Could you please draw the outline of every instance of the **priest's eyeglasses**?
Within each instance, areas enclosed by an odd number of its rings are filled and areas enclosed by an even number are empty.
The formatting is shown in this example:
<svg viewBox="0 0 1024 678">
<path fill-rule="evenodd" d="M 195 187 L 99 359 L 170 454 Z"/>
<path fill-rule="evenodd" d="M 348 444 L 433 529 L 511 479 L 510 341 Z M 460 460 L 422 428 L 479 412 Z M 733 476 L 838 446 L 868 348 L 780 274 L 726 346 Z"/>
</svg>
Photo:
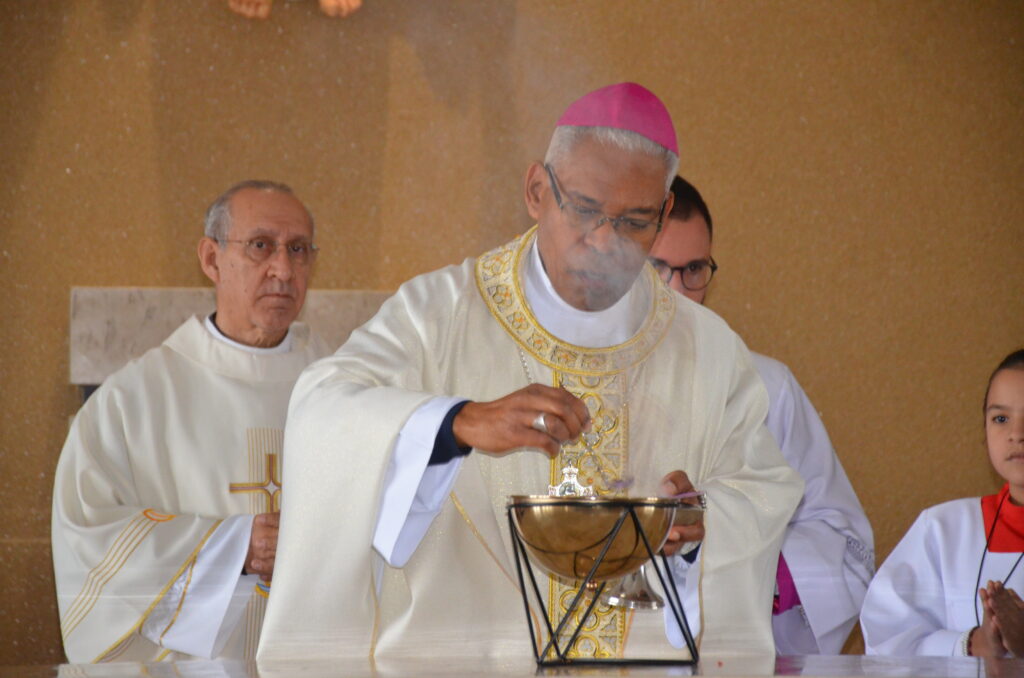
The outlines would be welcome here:
<svg viewBox="0 0 1024 678">
<path fill-rule="evenodd" d="M 706 260 L 700 259 L 689 262 L 682 266 L 674 267 L 660 259 L 649 257 L 649 261 L 665 284 L 670 284 L 674 276 L 678 273 L 684 288 L 691 291 L 698 291 L 707 287 L 718 267 L 712 256 Z"/>
<path fill-rule="evenodd" d="M 544 167 L 548 174 L 556 204 L 572 225 L 584 231 L 589 232 L 598 228 L 606 222 L 610 223 L 617 234 L 634 240 L 643 241 L 651 239 L 659 232 L 662 225 L 662 217 L 668 199 L 664 201 L 659 211 L 659 220 L 647 220 L 624 216 L 610 217 L 597 209 L 580 205 L 562 196 L 562 192 L 559 187 L 559 182 L 551 165 L 545 162 Z"/>
<path fill-rule="evenodd" d="M 283 247 L 291 263 L 297 265 L 307 265 L 313 261 L 319 250 L 318 246 L 309 241 L 300 239 L 284 243 L 280 243 L 268 237 L 258 237 L 247 240 L 217 239 L 222 243 L 231 243 L 243 245 L 245 253 L 249 259 L 256 263 L 263 263 L 275 255 Z"/>
</svg>

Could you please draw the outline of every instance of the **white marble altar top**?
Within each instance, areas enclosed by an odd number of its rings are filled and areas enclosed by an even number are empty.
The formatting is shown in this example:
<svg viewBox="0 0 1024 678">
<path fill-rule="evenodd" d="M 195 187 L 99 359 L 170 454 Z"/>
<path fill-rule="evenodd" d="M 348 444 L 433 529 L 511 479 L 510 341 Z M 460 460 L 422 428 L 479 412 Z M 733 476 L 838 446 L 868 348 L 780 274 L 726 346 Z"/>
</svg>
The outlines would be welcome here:
<svg viewBox="0 0 1024 678">
<path fill-rule="evenodd" d="M 195 661 L 157 664 L 120 663 L 93 665 L 66 665 L 58 667 L 0 667 L 0 678 L 39 678 L 56 675 L 62 678 L 133 678 L 171 676 L 178 678 L 475 678 L 483 677 L 512 678 L 552 675 L 563 676 L 637 676 L 645 678 L 659 678 L 665 676 L 726 676 L 736 678 L 759 676 L 799 676 L 849 678 L 887 678 L 899 676 L 926 678 L 975 678 L 981 676 L 1005 678 L 1024 676 L 1024 659 L 1009 659 L 986 662 L 975 658 L 933 657 L 885 657 L 844 655 L 840 656 L 812 656 L 704 659 L 695 669 L 684 667 L 630 667 L 537 669 L 532 660 L 515 661 L 472 658 L 423 657 L 414 659 L 379 661 L 373 666 L 368 663 L 299 661 L 272 665 L 238 662 Z"/>
</svg>

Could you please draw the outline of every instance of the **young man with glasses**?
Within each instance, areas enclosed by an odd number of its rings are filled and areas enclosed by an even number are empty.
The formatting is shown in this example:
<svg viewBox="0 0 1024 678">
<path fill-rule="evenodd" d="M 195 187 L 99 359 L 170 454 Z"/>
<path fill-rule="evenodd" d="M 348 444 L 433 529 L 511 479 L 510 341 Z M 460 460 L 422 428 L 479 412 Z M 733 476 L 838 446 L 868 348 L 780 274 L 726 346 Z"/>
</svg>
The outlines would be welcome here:
<svg viewBox="0 0 1024 678">
<path fill-rule="evenodd" d="M 312 216 L 286 185 L 249 180 L 233 187 L 211 205 L 198 249 L 200 265 L 215 285 L 216 311 L 204 318 L 191 317 L 161 345 L 111 375 L 85 403 L 72 425 L 57 468 L 53 500 L 53 555 L 65 652 L 72 663 L 196 658 L 253 658 L 275 562 L 281 479 L 280 460 L 286 409 L 293 384 L 303 368 L 327 352 L 324 344 L 295 319 L 302 308 L 316 251 Z"/>
<path fill-rule="evenodd" d="M 758 611 L 770 604 L 771 590 L 764 573 L 776 563 L 782 532 L 802 489 L 762 424 L 768 401 L 741 341 L 714 314 L 679 299 L 662 285 L 645 259 L 672 201 L 668 189 L 679 160 L 675 133 L 667 111 L 654 94 L 631 82 L 599 89 L 574 102 L 559 120 L 545 159 L 528 168 L 523 191 L 528 212 L 538 224 L 515 240 L 472 260 L 409 280 L 335 355 L 312 366 L 297 383 L 289 415 L 284 474 L 288 480 L 275 580 L 260 648 L 260 659 L 453 656 L 529 658 L 531 652 L 504 509 L 509 495 L 546 493 L 568 462 L 579 457 L 579 481 L 603 495 L 627 486 L 630 496 L 682 493 L 696 484 L 706 491 L 708 505 L 702 591 L 717 603 L 706 611 L 702 650 L 709 652 L 772 652 L 770 624 Z M 571 657 L 688 657 L 669 644 L 661 617 L 600 606 L 569 650 Z M 545 576 L 542 595 L 551 614 L 557 615 L 578 585 Z M 666 552 L 703 536 L 703 526 L 672 528 Z M 532 629 L 540 634 L 542 610 L 530 604 Z"/>
<path fill-rule="evenodd" d="M 766 423 L 786 459 L 805 481 L 805 496 L 788 524 L 777 571 L 777 588 L 772 614 L 772 625 L 778 654 L 839 654 L 859 614 L 867 586 L 874 571 L 873 538 L 871 527 L 816 411 L 788 368 L 777 360 L 752 352 L 753 363 L 768 388 L 769 408 Z M 648 257 L 666 285 L 698 304 L 703 304 L 709 283 L 718 267 L 712 256 L 712 216 L 696 187 L 677 175 L 672 184 L 673 208 Z"/>
</svg>

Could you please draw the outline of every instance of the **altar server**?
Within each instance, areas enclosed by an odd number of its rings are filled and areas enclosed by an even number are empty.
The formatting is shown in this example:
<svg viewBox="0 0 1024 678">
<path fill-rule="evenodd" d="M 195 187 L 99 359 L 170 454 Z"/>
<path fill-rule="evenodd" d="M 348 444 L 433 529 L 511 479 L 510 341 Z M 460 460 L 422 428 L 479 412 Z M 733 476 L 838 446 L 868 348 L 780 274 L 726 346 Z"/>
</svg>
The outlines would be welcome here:
<svg viewBox="0 0 1024 678">
<path fill-rule="evenodd" d="M 753 364 L 768 388 L 769 406 L 766 424 L 789 464 L 799 472 L 805 483 L 805 493 L 786 530 L 777 573 L 776 593 L 771 612 L 776 652 L 786 655 L 839 654 L 858 617 L 866 590 L 874 570 L 873 531 L 837 456 L 818 413 L 786 364 L 752 351 Z M 692 184 L 678 176 L 671 185 L 675 200 L 669 217 L 650 253 L 650 260 L 669 287 L 701 305 L 704 301 L 708 285 L 718 266 L 712 255 L 713 220 L 704 198 Z"/>
<path fill-rule="evenodd" d="M 991 376 L 984 402 L 985 432 L 989 460 L 997 474 L 1006 481 L 999 493 L 982 497 L 957 499 L 924 510 L 881 567 L 869 588 L 860 617 L 868 654 L 1000 657 L 1009 654 L 1024 657 L 1024 606 L 1019 595 L 1024 591 L 1024 449 L 1024 349 L 1006 356 Z"/>
<path fill-rule="evenodd" d="M 531 652 L 504 509 L 509 495 L 545 493 L 567 461 L 580 455 L 581 479 L 603 494 L 626 482 L 631 494 L 654 495 L 665 480 L 673 492 L 698 484 L 709 498 L 701 589 L 706 600 L 701 648 L 706 653 L 772 653 L 771 627 L 767 616 L 783 530 L 803 490 L 763 425 L 768 399 L 742 341 L 716 316 L 665 288 L 645 259 L 672 201 L 668 188 L 678 163 L 676 135 L 668 112 L 655 94 L 631 82 L 595 90 L 570 105 L 559 121 L 544 161 L 529 166 L 524 187 L 527 210 L 539 225 L 484 255 L 408 281 L 336 354 L 311 366 L 299 380 L 290 406 L 284 467 L 289 489 L 284 499 L 278 564 L 259 655 L 263 659 L 465 655 L 530 657 Z M 602 605 L 571 650 L 578 657 L 688 656 L 668 644 L 660 614 L 630 614 Z M 542 590 L 552 617 L 558 616 L 576 584 L 545 577 Z M 668 549 L 674 552 L 686 534 L 676 529 Z M 540 611 L 531 610 L 533 631 L 541 632 Z M 579 442 L 581 432 L 590 433 L 590 451 Z"/>
<path fill-rule="evenodd" d="M 52 546 L 64 649 L 71 663 L 254 656 L 275 559 L 279 505 L 281 449 L 288 397 L 301 369 L 328 351 L 304 324 L 293 322 L 301 309 L 316 251 L 313 218 L 287 185 L 250 180 L 234 186 L 211 205 L 198 251 L 201 267 L 215 284 L 216 311 L 206 317 L 191 317 L 162 344 L 110 376 L 87 401 L 74 420 L 57 467 L 53 499 Z"/>
</svg>

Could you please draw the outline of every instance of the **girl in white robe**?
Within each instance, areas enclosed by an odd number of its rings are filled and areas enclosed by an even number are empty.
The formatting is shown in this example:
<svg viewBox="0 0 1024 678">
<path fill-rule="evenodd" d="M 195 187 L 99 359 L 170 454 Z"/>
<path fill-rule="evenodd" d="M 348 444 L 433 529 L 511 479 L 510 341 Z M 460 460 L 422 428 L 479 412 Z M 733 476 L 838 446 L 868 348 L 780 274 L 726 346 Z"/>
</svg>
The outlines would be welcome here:
<svg viewBox="0 0 1024 678">
<path fill-rule="evenodd" d="M 984 405 L 986 436 L 989 458 L 996 472 L 1007 482 L 996 495 L 953 500 L 924 510 L 882 566 L 868 589 L 860 617 L 867 653 L 883 655 L 1024 656 L 1024 604 L 1017 592 L 1024 594 L 1024 401 L 1024 349 L 1008 355 L 991 376 Z"/>
</svg>

